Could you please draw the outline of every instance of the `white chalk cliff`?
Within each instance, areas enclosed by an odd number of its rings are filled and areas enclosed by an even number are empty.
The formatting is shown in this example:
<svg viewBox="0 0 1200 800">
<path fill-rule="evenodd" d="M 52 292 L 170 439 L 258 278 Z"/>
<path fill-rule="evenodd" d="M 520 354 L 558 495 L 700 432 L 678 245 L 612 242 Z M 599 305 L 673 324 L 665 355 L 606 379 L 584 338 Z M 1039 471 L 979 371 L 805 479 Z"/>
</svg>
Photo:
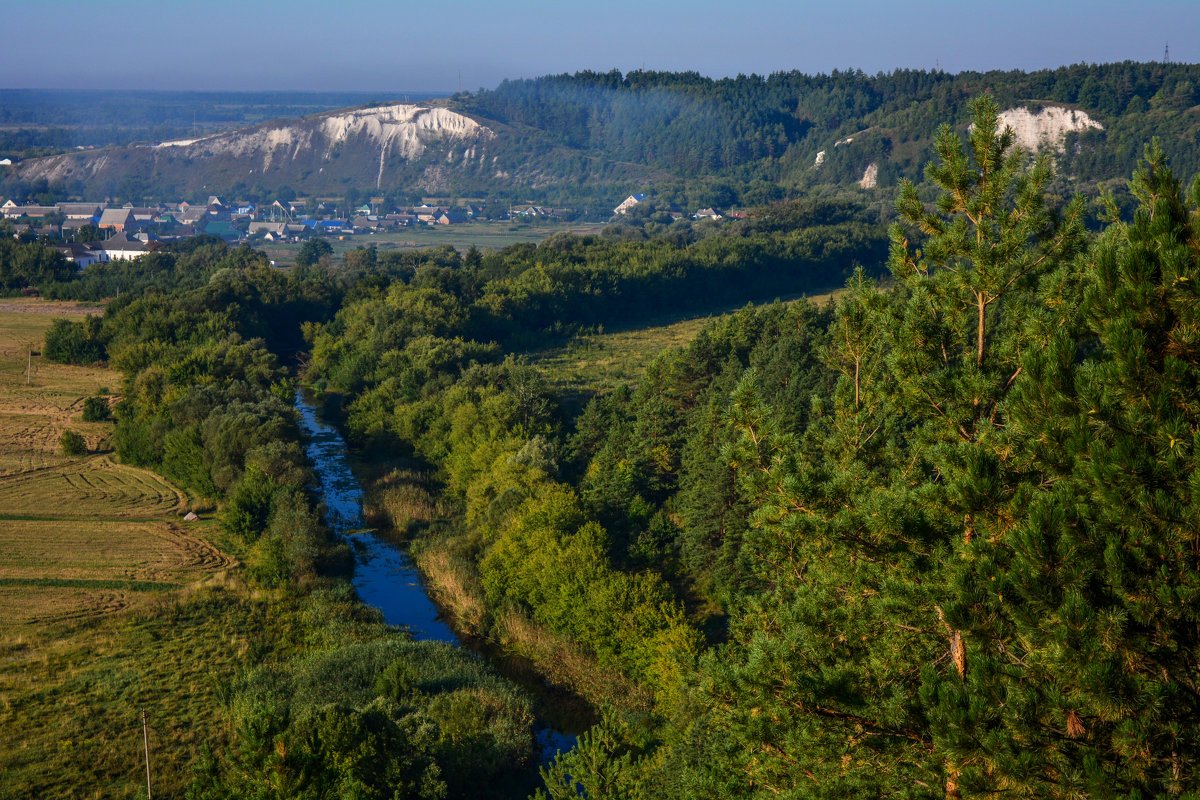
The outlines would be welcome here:
<svg viewBox="0 0 1200 800">
<path fill-rule="evenodd" d="M 1065 136 L 1069 133 L 1092 129 L 1103 130 L 1103 126 L 1094 120 L 1084 111 L 1057 106 L 1045 106 L 1035 113 L 1022 107 L 1005 110 L 999 114 L 1001 127 L 1008 126 L 1014 131 L 1017 146 L 1032 152 L 1047 149 L 1063 153 Z"/>
</svg>

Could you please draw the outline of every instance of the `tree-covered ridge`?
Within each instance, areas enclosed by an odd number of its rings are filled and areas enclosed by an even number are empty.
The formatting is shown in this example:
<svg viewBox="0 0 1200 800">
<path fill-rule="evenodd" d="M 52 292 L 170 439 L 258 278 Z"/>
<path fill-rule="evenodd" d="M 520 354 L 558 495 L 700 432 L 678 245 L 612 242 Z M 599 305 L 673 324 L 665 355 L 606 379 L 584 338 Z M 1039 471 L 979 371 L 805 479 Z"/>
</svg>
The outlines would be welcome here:
<svg viewBox="0 0 1200 800">
<path fill-rule="evenodd" d="M 486 117 L 536 130 L 557 143 L 619 160 L 657 166 L 679 175 L 721 175 L 742 180 L 760 177 L 786 184 L 858 181 L 868 163 L 880 162 L 882 183 L 904 176 L 916 178 L 930 155 L 935 132 L 946 118 L 963 119 L 969 99 L 986 90 L 1003 108 L 1054 103 L 1077 107 L 1100 119 L 1106 131 L 1083 134 L 1072 140 L 1063 161 L 1063 172 L 1088 182 L 1129 175 L 1149 135 L 1159 136 L 1177 169 L 1189 174 L 1200 168 L 1195 107 L 1200 103 L 1200 66 L 1181 64 L 1127 62 L 1101 65 L 1075 65 L 1052 70 L 949 73 L 909 69 L 871 75 L 855 70 L 816 75 L 791 72 L 712 79 L 697 74 L 644 71 L 583 72 L 504 82 L 494 89 L 459 98 L 466 109 Z M 818 151 L 827 153 L 819 170 L 813 167 Z M 834 146 L 851 135 L 856 141 Z"/>
<path fill-rule="evenodd" d="M 1104 127 L 1069 134 L 1057 159 L 1058 174 L 1089 193 L 1095 183 L 1122 182 L 1133 170 L 1146 140 L 1157 135 L 1176 169 L 1187 175 L 1200 169 L 1200 65 L 1124 62 L 1033 71 L 947 72 L 905 69 L 871 75 L 855 70 L 809 75 L 794 71 L 713 79 L 691 72 L 583 72 L 504 82 L 495 88 L 460 94 L 440 103 L 475 120 L 495 135 L 469 157 L 449 144 L 416 161 L 390 154 L 371 138 L 348 140 L 328 163 L 317 154 L 278 154 L 264 172 L 259 156 L 199 155 L 182 159 L 174 149 L 127 147 L 107 153 L 82 152 L 58 161 L 27 160 L 0 174 L 0 193 L 20 197 L 117 196 L 140 203 L 148 196 L 167 201 L 204 191 L 272 201 L 279 193 L 337 194 L 360 197 L 380 194 L 401 205 L 426 195 L 484 198 L 499 213 L 514 203 L 546 203 L 594 219 L 606 219 L 615 205 L 631 193 L 645 192 L 680 204 L 689 214 L 709 205 L 748 207 L 783 197 L 797 197 L 818 186 L 857 187 L 872 163 L 876 186 L 893 188 L 901 178 L 920 179 L 941 123 L 948 118 L 966 121 L 969 99 L 990 92 L 1002 109 L 1056 106 L 1083 112 Z M 76 178 L 63 185 L 58 165 L 79 162 Z M 254 142 L 263 130 L 245 127 L 243 142 Z M 293 123 L 311 132 L 319 117 Z M 388 162 L 381 179 L 380 155 Z"/>
</svg>

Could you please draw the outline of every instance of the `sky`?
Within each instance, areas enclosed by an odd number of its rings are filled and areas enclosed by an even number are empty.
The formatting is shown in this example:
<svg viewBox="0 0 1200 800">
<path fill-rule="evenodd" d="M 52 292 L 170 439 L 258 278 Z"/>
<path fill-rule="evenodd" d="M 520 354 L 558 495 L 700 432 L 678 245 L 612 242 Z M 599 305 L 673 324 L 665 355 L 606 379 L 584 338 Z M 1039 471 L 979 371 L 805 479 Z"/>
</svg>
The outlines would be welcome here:
<svg viewBox="0 0 1200 800">
<path fill-rule="evenodd" d="M 908 67 L 946 70 L 1033 69 L 1076 63 L 1161 60 L 1168 44 L 1172 62 L 1200 62 L 1200 0 L 1009 0 L 993 4 L 970 0 L 821 0 L 669 0 L 557 0 L 320 0 L 27 0 L 7 3 L 0 17 L 0 88 L 435 91 L 494 87 L 500 80 L 582 70 L 694 70 L 713 77 L 792 70 L 814 73 L 858 68 L 870 73 Z"/>
</svg>

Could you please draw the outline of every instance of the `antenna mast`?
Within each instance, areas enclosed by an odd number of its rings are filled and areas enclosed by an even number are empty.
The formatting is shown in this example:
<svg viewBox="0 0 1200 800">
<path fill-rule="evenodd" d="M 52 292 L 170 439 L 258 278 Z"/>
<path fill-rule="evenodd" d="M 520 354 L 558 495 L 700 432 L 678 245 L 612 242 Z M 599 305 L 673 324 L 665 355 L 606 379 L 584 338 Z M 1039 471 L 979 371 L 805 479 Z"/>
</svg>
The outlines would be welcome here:
<svg viewBox="0 0 1200 800">
<path fill-rule="evenodd" d="M 1170 64 L 1169 49 L 1169 42 L 1167 42 L 1164 47 L 1164 51 L 1163 64 Z"/>
</svg>

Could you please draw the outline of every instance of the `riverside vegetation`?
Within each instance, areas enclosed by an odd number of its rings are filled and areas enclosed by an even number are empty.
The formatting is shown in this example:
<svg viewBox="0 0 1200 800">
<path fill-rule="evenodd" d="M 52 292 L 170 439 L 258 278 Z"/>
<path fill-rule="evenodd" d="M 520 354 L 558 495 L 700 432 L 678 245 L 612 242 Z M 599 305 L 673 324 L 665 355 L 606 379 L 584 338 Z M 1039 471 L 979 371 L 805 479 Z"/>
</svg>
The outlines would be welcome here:
<svg viewBox="0 0 1200 800">
<path fill-rule="evenodd" d="M 407 641 L 356 610 L 337 576 L 345 548 L 327 538 L 314 513 L 281 359 L 300 354 L 302 381 L 324 397 L 371 472 L 373 512 L 404 537 L 458 626 L 529 662 L 597 707 L 599 722 L 542 772 L 542 797 L 1194 797 L 1198 751 L 1196 494 L 1200 181 L 1185 192 L 1153 144 L 1128 185 L 1136 210 L 1054 197 L 1049 159 L 1028 160 L 996 125 L 997 106 L 977 99 L 967 140 L 943 126 L 923 188 L 901 182 L 890 239 L 846 207 L 820 228 L 789 225 L 789 204 L 711 234 L 682 239 L 649 226 L 482 253 L 347 254 L 342 270 L 320 264 L 281 275 L 250 250 L 165 254 L 182 286 L 111 302 L 100 323 L 59 325 L 57 339 L 95 344 L 126 377 L 113 438 L 124 463 L 151 467 L 190 493 L 220 502 L 223 535 L 247 565 L 241 574 L 297 620 L 287 633 L 265 625 L 253 662 L 229 682 L 215 747 L 196 758 L 191 797 L 464 796 L 525 790 L 514 768 L 530 759 L 529 698 L 459 650 Z M 831 287 L 859 261 L 833 303 L 770 303 L 721 316 L 653 360 L 633 382 L 578 400 L 521 355 L 594 328 Z M 119 268 L 52 285 L 64 296 L 89 285 L 150 280 Z"/>
</svg>

